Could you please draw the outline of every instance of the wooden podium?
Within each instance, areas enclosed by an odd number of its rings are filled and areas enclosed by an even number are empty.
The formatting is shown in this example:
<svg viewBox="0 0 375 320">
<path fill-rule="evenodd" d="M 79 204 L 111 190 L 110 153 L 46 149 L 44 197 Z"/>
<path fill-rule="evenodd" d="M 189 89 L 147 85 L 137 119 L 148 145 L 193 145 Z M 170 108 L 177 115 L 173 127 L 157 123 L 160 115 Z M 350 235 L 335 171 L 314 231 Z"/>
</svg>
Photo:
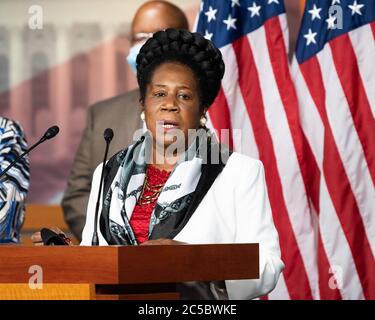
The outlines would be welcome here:
<svg viewBox="0 0 375 320">
<path fill-rule="evenodd" d="M 176 290 L 176 283 L 190 281 L 213 281 L 243 279 L 257 279 L 259 275 L 259 251 L 258 244 L 219 244 L 213 245 L 128 246 L 87 247 L 73 246 L 69 247 L 61 246 L 50 247 L 0 246 L 0 299 L 113 299 L 117 300 L 130 299 L 179 299 L 179 294 Z"/>
</svg>

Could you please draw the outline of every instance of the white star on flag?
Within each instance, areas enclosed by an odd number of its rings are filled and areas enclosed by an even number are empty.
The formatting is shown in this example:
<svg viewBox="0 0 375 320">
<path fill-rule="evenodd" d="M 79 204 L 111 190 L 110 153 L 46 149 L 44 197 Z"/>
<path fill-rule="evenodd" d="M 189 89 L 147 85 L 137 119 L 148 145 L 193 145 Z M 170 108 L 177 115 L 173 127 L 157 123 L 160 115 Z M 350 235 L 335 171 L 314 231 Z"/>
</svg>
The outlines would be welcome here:
<svg viewBox="0 0 375 320">
<path fill-rule="evenodd" d="M 328 29 L 335 29 L 335 25 L 336 17 L 330 15 L 328 19 L 324 20 L 326 21 L 328 25 L 327 26 Z"/>
<path fill-rule="evenodd" d="M 362 14 L 360 10 L 365 6 L 363 4 L 359 4 L 358 5 L 357 0 L 355 0 L 352 5 L 348 5 L 348 6 L 352 11 L 352 17 L 355 14 L 363 15 Z"/>
<path fill-rule="evenodd" d="M 213 9 L 210 5 L 208 11 L 204 13 L 207 17 L 208 18 L 208 22 L 210 22 L 212 20 L 216 20 L 216 14 L 218 10 L 217 9 Z"/>
<path fill-rule="evenodd" d="M 251 17 L 254 17 L 255 15 L 260 16 L 260 12 L 261 6 L 257 6 L 255 2 L 253 2 L 252 7 L 248 7 L 248 10 L 251 11 Z"/>
<path fill-rule="evenodd" d="M 223 24 L 224 22 L 227 26 L 227 30 L 230 30 L 230 28 L 236 29 L 235 23 L 237 20 L 236 18 L 232 18 L 231 14 L 229 14 L 228 18 L 225 20 L 223 20 Z"/>
<path fill-rule="evenodd" d="M 240 7 L 240 5 L 239 0 L 231 0 L 232 4 L 231 5 L 231 7 L 237 6 L 236 5 Z"/>
<path fill-rule="evenodd" d="M 205 32 L 204 38 L 206 38 L 206 39 L 211 41 L 212 39 L 213 33 L 209 33 L 207 29 Z"/>
<path fill-rule="evenodd" d="M 313 9 L 312 9 L 308 11 L 312 16 L 312 20 L 313 22 L 316 18 L 321 19 L 320 12 L 322 9 L 323 8 L 318 8 L 314 3 Z"/>
<path fill-rule="evenodd" d="M 331 4 L 331 5 L 335 5 L 336 3 L 339 4 L 340 4 L 340 0 L 333 0 Z"/>
<path fill-rule="evenodd" d="M 308 47 L 311 43 L 316 44 L 316 42 L 315 38 L 317 34 L 316 32 L 313 33 L 311 29 L 312 28 L 310 28 L 307 34 L 303 35 L 305 36 L 303 37 L 307 39 L 307 45 Z"/>
<path fill-rule="evenodd" d="M 268 4 L 273 4 L 271 3 L 280 4 L 278 0 L 268 0 Z"/>
</svg>

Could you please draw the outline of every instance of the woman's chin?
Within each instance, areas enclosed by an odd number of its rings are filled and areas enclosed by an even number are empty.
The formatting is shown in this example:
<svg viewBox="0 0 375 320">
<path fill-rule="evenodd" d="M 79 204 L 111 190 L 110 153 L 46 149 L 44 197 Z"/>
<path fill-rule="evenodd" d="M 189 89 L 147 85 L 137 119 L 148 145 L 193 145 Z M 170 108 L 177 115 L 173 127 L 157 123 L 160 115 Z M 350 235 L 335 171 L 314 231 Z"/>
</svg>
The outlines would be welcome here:
<svg viewBox="0 0 375 320">
<path fill-rule="evenodd" d="M 171 135 L 167 134 L 163 135 L 163 139 L 157 139 L 156 142 L 156 146 L 164 151 L 172 154 L 175 155 L 179 153 L 184 151 L 186 148 L 185 143 L 185 139 L 177 138 L 176 135 Z"/>
<path fill-rule="evenodd" d="M 180 133 L 182 132 L 177 132 L 174 130 L 170 130 L 164 132 L 158 136 L 157 137 L 158 144 L 164 144 L 167 146 L 168 146 L 174 143 L 180 144 L 185 142 L 185 138 L 183 134 Z"/>
</svg>

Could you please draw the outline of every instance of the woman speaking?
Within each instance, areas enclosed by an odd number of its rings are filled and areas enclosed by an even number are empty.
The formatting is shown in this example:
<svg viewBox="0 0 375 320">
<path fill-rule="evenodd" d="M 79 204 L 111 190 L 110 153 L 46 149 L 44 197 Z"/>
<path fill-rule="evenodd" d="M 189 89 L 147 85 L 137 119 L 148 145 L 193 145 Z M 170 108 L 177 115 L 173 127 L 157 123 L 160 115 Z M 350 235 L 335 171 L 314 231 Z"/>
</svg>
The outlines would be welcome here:
<svg viewBox="0 0 375 320">
<path fill-rule="evenodd" d="M 218 94 L 224 71 L 224 65 L 220 51 L 200 34 L 176 29 L 168 29 L 156 33 L 143 46 L 137 58 L 137 78 L 140 90 L 140 101 L 143 111 L 141 115 L 148 130 L 138 141 L 115 155 L 106 164 L 102 203 L 98 220 L 99 245 L 206 244 L 231 243 L 260 243 L 260 278 L 256 280 L 231 280 L 224 283 L 184 283 L 188 297 L 213 299 L 217 298 L 250 299 L 266 294 L 274 288 L 284 266 L 281 260 L 277 232 L 274 226 L 265 183 L 262 162 L 235 152 L 230 152 L 221 145 L 205 126 L 205 113 Z M 86 223 L 83 233 L 81 245 L 91 245 L 94 228 L 95 205 L 98 194 L 102 164 L 94 172 Z"/>
</svg>

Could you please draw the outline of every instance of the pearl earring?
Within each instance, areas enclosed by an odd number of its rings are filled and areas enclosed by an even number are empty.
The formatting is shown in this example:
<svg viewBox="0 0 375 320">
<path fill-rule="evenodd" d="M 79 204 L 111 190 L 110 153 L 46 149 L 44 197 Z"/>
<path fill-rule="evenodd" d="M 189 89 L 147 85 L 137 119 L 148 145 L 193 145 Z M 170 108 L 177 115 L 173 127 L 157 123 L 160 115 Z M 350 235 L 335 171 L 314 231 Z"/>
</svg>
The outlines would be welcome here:
<svg viewBox="0 0 375 320">
<path fill-rule="evenodd" d="M 143 110 L 140 115 L 141 120 L 144 121 L 145 121 L 145 114 Z"/>
<path fill-rule="evenodd" d="M 200 121 L 200 125 L 203 127 L 205 127 L 207 122 L 207 118 L 205 113 L 204 115 L 201 116 Z"/>
</svg>

